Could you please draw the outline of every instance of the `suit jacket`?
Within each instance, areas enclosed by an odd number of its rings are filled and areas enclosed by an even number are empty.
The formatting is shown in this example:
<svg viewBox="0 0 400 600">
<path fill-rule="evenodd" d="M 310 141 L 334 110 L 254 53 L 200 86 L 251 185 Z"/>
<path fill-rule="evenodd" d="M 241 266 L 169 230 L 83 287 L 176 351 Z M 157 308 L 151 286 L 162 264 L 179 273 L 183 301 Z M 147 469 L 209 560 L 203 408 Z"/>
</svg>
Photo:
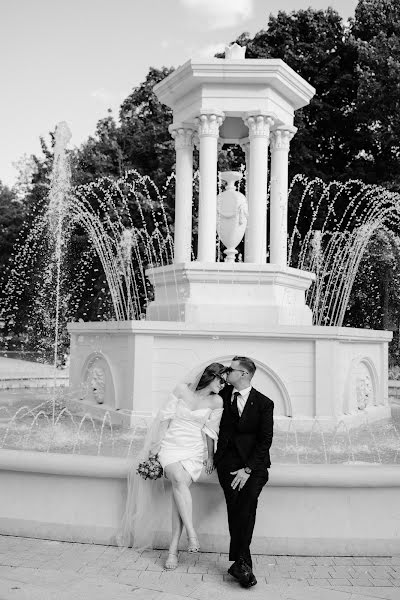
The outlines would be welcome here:
<svg viewBox="0 0 400 600">
<path fill-rule="evenodd" d="M 251 390 L 242 414 L 238 421 L 231 408 L 232 386 L 228 385 L 219 393 L 223 399 L 224 408 L 221 420 L 217 448 L 215 456 L 216 466 L 226 451 L 230 442 L 234 445 L 243 461 L 243 467 L 247 466 L 254 470 L 265 470 L 271 466 L 269 451 L 273 436 L 273 414 L 274 402 L 253 388 Z"/>
</svg>

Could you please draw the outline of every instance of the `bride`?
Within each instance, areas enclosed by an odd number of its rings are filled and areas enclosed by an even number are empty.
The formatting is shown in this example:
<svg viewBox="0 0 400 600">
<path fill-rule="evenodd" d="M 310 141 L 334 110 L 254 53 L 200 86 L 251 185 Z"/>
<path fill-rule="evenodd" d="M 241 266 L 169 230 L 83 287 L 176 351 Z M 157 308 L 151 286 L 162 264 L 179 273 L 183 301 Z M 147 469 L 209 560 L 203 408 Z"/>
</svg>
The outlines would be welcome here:
<svg viewBox="0 0 400 600">
<path fill-rule="evenodd" d="M 225 367 L 219 363 L 211 363 L 191 384 L 179 383 L 169 396 L 166 406 L 160 410 L 147 436 L 142 455 L 146 458 L 156 455 L 163 468 L 165 477 L 170 481 L 172 488 L 172 533 L 165 568 L 171 570 L 178 566 L 178 547 L 184 526 L 188 536 L 188 552 L 198 552 L 200 548 L 192 517 L 192 499 L 190 489 L 192 482 L 198 480 L 204 465 L 207 474 L 211 474 L 214 468 L 214 449 L 223 408 L 223 402 L 219 392 L 225 384 Z M 164 481 L 144 481 L 131 469 L 128 479 L 128 497 L 123 526 L 125 537 L 128 532 L 134 547 L 142 548 L 151 545 L 153 535 L 158 526 L 156 522 L 163 512 L 156 505 L 158 500 L 163 494 Z"/>
</svg>

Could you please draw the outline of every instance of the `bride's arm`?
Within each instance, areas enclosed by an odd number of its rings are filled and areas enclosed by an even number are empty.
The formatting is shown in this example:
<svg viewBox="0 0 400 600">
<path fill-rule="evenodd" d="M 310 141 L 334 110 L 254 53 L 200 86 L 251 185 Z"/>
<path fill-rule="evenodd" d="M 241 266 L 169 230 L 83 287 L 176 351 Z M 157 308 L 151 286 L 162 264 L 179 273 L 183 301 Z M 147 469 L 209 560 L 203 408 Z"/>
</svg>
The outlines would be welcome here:
<svg viewBox="0 0 400 600">
<path fill-rule="evenodd" d="M 214 440 L 210 436 L 206 434 L 207 451 L 208 455 L 205 466 L 205 469 L 207 474 L 211 474 L 214 469 Z"/>
</svg>

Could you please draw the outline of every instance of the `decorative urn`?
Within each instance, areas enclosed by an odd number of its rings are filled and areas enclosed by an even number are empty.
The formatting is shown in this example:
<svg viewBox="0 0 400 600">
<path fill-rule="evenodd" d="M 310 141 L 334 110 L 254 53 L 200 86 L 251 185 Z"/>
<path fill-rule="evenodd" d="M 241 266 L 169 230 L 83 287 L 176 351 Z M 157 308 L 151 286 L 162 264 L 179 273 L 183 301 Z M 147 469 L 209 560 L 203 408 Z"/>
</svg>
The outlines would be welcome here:
<svg viewBox="0 0 400 600">
<path fill-rule="evenodd" d="M 235 182 L 241 179 L 242 175 L 240 172 L 229 171 L 220 173 L 221 179 L 227 183 L 226 189 L 217 196 L 217 232 L 220 239 L 226 248 L 224 251 L 225 257 L 225 262 L 234 262 L 237 252 L 236 248 L 244 236 L 247 224 L 248 208 L 246 197 L 235 189 Z"/>
</svg>

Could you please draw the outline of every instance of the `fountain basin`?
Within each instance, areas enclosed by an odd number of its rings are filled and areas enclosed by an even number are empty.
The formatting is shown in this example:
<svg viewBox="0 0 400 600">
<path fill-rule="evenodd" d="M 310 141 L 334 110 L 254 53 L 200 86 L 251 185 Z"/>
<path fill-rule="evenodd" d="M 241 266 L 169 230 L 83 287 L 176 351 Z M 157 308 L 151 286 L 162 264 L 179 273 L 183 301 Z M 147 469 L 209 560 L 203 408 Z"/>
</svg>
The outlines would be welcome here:
<svg viewBox="0 0 400 600">
<path fill-rule="evenodd" d="M 270 471 L 270 481 L 260 496 L 253 546 L 253 552 L 266 554 L 329 555 L 384 555 L 400 553 L 400 467 L 383 465 L 293 465 L 274 464 Z M 126 478 L 129 465 L 128 460 L 119 458 L 36 453 L 26 451 L 4 450 L 0 453 L 0 534 L 88 543 L 114 544 L 116 531 L 123 513 L 126 495 Z M 203 551 L 227 552 L 228 544 L 226 510 L 223 495 L 215 474 L 203 477 L 193 487 L 194 515 Z M 157 546 L 166 548 L 170 523 L 170 499 L 165 507 L 166 530 L 158 533 Z"/>
</svg>

